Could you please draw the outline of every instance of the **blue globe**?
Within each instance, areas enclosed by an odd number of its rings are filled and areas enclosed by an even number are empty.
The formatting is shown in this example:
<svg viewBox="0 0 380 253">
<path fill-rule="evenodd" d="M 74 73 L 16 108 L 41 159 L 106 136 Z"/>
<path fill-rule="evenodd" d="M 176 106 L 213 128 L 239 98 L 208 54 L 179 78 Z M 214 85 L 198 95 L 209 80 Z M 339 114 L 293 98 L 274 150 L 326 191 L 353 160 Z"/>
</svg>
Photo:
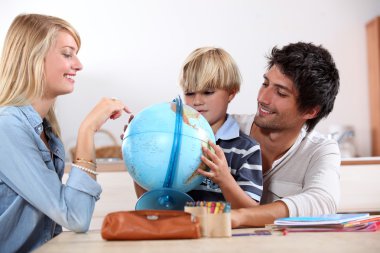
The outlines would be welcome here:
<svg viewBox="0 0 380 253">
<path fill-rule="evenodd" d="M 125 132 L 122 147 L 123 158 L 128 171 L 134 180 L 141 186 L 147 190 L 155 190 L 164 187 L 171 156 L 176 123 L 176 108 L 177 104 L 174 102 L 162 103 L 151 106 L 138 113 L 131 122 Z M 183 105 L 182 122 L 181 140 L 177 155 L 177 165 L 175 170 L 172 175 L 172 183 L 169 188 L 183 192 L 187 192 L 193 189 L 202 182 L 204 177 L 195 172 L 197 168 L 207 169 L 200 158 L 202 154 L 202 146 L 207 145 L 208 140 L 215 142 L 215 138 L 212 130 L 206 119 L 198 112 L 189 106 Z"/>
</svg>

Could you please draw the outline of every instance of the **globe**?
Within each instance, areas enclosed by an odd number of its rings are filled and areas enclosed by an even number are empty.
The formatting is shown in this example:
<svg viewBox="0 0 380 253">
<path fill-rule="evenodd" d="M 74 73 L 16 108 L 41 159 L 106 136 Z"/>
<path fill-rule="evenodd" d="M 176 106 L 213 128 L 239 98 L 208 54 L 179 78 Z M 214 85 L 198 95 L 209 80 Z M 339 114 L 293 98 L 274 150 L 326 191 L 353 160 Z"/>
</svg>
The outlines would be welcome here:
<svg viewBox="0 0 380 253">
<path fill-rule="evenodd" d="M 201 160 L 202 150 L 202 146 L 207 146 L 208 139 L 215 143 L 215 138 L 212 129 L 207 121 L 199 112 L 188 106 L 183 105 L 182 113 L 180 122 L 178 122 L 178 103 L 173 102 L 165 103 L 156 104 L 143 110 L 136 115 L 128 126 L 124 134 L 122 146 L 123 159 L 129 173 L 138 184 L 147 190 L 156 190 L 164 187 L 183 192 L 187 192 L 193 189 L 202 182 L 203 176 L 196 172 L 197 168 L 207 169 Z M 176 164 L 174 169 L 170 175 L 168 175 L 168 170 L 173 162 L 173 144 L 177 131 L 178 123 L 180 124 L 180 143 L 176 151 Z M 171 181 L 168 186 L 167 182 L 169 176 Z"/>
</svg>

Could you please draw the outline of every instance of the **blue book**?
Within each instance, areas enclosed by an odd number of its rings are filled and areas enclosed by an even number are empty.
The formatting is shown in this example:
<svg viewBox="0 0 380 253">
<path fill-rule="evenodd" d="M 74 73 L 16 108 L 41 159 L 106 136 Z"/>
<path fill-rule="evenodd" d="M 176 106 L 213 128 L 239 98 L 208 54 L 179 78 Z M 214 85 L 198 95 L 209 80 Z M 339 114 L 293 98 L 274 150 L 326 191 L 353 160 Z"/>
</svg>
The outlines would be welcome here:
<svg viewBox="0 0 380 253">
<path fill-rule="evenodd" d="M 360 220 L 369 217 L 369 213 L 353 213 L 351 214 L 334 214 L 330 215 L 312 216 L 289 217 L 276 219 L 274 223 L 276 225 L 299 226 L 319 225 L 342 224 L 347 222 Z"/>
</svg>

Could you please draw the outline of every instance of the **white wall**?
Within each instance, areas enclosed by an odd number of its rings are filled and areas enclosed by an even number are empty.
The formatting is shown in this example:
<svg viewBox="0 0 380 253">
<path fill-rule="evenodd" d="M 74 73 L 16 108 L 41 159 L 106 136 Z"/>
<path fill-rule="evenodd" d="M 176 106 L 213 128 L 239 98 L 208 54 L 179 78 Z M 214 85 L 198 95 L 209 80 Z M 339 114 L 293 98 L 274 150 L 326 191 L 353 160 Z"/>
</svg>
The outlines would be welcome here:
<svg viewBox="0 0 380 253">
<path fill-rule="evenodd" d="M 281 46 L 290 42 L 303 41 L 321 44 L 328 48 L 334 57 L 341 75 L 341 89 L 336 101 L 335 108 L 329 117 L 318 125 L 317 129 L 324 133 L 328 133 L 329 126 L 338 124 L 354 126 L 360 155 L 365 156 L 370 155 L 369 111 L 365 24 L 370 20 L 380 14 L 380 0 L 265 0 L 125 0 L 94 0 L 90 1 L 70 0 L 61 1 L 25 0 L 0 0 L 0 41 L 3 42 L 7 30 L 14 17 L 20 13 L 31 12 L 58 16 L 65 19 L 75 26 L 81 35 L 83 43 L 79 55 L 85 69 L 77 76 L 76 89 L 74 93 L 58 99 L 57 109 L 63 133 L 63 140 L 68 148 L 74 145 L 76 132 L 82 119 L 95 103 L 103 96 L 113 96 L 123 100 L 135 113 L 147 106 L 155 103 L 169 101 L 182 92 L 178 87 L 178 75 L 182 62 L 193 49 L 203 46 L 216 46 L 224 48 L 234 57 L 240 68 L 243 78 L 243 85 L 240 93 L 231 104 L 229 111 L 235 113 L 252 113 L 256 111 L 256 97 L 266 65 L 265 56 L 275 44 Z M 107 123 L 105 127 L 119 136 L 127 119 L 126 115 L 122 120 Z"/>
</svg>

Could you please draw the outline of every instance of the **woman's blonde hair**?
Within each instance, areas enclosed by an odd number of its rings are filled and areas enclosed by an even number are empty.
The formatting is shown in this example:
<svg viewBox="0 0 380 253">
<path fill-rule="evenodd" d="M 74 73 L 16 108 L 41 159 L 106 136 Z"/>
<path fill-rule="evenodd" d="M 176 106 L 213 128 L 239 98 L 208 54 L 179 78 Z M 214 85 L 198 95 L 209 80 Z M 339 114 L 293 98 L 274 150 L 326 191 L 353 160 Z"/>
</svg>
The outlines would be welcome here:
<svg viewBox="0 0 380 253">
<path fill-rule="evenodd" d="M 44 60 L 49 49 L 53 44 L 58 32 L 63 31 L 68 32 L 75 40 L 79 50 L 81 43 L 79 35 L 73 27 L 66 21 L 56 17 L 37 14 L 23 14 L 16 17 L 12 23 L 7 33 L 4 44 L 0 65 L 0 106 L 21 106 L 30 104 L 36 98 L 43 98 L 44 94 L 45 81 Z M 50 109 L 46 117 L 50 123 L 55 134 L 60 137 L 60 131 L 53 105 Z"/>
<path fill-rule="evenodd" d="M 195 50 L 188 56 L 183 65 L 180 76 L 180 85 L 184 92 L 192 92 L 201 91 L 209 89 L 224 89 L 228 91 L 233 91 L 237 93 L 240 89 L 241 77 L 239 70 L 231 55 L 221 48 L 209 47 L 203 47 Z"/>
</svg>

